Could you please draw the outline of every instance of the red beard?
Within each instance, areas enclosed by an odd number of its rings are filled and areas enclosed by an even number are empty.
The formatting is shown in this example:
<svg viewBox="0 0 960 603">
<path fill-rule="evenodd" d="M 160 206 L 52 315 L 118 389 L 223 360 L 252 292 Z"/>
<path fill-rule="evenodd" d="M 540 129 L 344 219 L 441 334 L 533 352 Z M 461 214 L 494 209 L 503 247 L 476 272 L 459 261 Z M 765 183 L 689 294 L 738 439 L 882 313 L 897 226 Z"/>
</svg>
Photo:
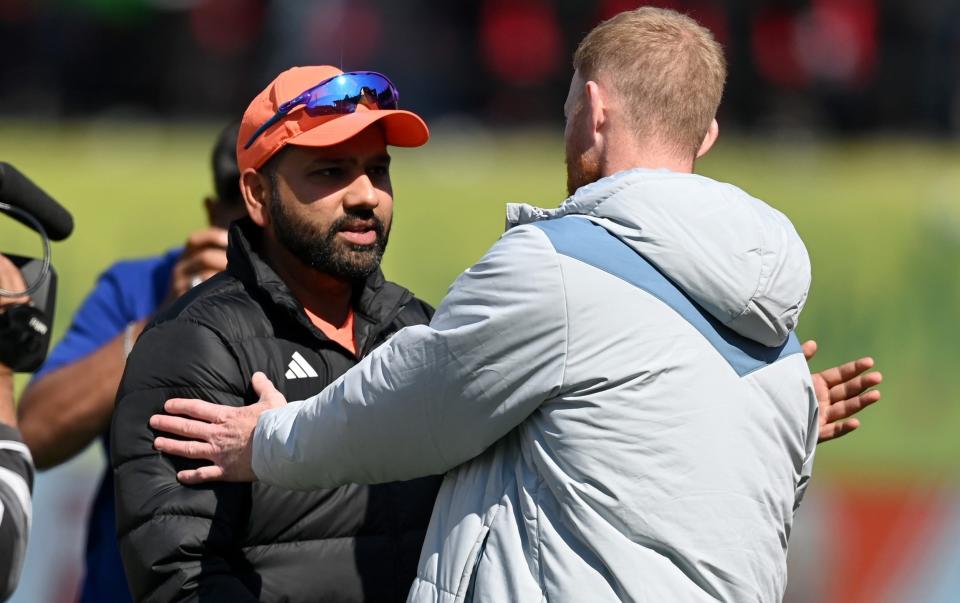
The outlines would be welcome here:
<svg viewBox="0 0 960 603">
<path fill-rule="evenodd" d="M 589 157 L 587 152 L 579 152 L 572 148 L 572 145 L 568 144 L 566 150 L 567 188 L 568 195 L 573 195 L 576 190 L 601 178 L 601 171 L 598 159 L 594 157 Z"/>
</svg>

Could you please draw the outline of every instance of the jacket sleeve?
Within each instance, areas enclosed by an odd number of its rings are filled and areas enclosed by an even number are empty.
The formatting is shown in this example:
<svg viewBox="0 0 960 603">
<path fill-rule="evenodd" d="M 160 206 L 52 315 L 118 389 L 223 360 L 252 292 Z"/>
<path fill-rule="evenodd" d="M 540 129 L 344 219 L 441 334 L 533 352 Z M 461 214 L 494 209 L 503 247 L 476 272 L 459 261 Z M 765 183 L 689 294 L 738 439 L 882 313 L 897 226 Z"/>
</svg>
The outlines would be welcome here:
<svg viewBox="0 0 960 603">
<path fill-rule="evenodd" d="M 31 493 L 33 484 L 34 468 L 30 452 L 21 439 L 18 431 L 13 427 L 0 422 L 0 601 L 5 601 L 13 592 L 17 586 L 24 561 L 32 515 Z"/>
<path fill-rule="evenodd" d="M 247 570 L 240 546 L 249 513 L 250 488 L 247 484 L 224 483 L 200 487 L 184 487 L 177 481 L 176 471 L 205 463 L 164 456 L 153 449 L 154 431 L 147 425 L 150 415 L 163 412 L 163 402 L 172 397 L 199 398 L 233 406 L 243 406 L 245 380 L 229 348 L 211 329 L 179 318 L 148 330 L 141 336 L 129 358 L 120 386 L 111 429 L 111 462 L 114 469 L 119 546 L 132 595 L 139 601 L 256 601 L 256 576 Z"/>
<path fill-rule="evenodd" d="M 806 387 L 810 410 L 805 443 L 805 456 L 796 485 L 793 512 L 796 513 L 806 492 L 812 473 L 819 432 L 819 406 L 813 386 L 808 377 Z"/>
<path fill-rule="evenodd" d="M 329 487 L 345 483 L 378 483 L 442 473 L 474 457 L 512 430 L 561 388 L 566 352 L 566 307 L 558 256 L 542 230 L 530 226 L 512 229 L 456 281 L 429 324 L 404 328 L 317 396 L 262 415 L 254 434 L 253 468 L 260 481 L 293 489 Z"/>
</svg>

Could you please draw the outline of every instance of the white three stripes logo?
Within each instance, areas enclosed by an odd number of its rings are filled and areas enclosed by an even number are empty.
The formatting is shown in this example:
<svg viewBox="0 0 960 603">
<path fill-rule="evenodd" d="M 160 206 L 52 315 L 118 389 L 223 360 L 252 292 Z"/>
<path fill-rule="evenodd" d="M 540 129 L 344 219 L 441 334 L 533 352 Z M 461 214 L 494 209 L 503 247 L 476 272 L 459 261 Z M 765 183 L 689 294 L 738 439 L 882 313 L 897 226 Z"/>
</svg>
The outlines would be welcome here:
<svg viewBox="0 0 960 603">
<path fill-rule="evenodd" d="M 300 353 L 295 351 L 288 366 L 288 370 L 285 374 L 285 378 L 289 380 L 292 379 L 314 377 L 318 377 L 317 373 L 311 365 L 304 359 Z"/>
</svg>

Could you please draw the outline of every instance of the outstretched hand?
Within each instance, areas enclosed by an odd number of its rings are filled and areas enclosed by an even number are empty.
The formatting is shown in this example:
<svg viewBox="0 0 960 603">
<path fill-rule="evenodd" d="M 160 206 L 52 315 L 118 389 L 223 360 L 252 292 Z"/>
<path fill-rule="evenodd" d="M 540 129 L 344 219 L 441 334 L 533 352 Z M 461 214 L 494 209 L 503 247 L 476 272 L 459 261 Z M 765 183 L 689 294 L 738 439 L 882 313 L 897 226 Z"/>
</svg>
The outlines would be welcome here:
<svg viewBox="0 0 960 603">
<path fill-rule="evenodd" d="M 209 460 L 214 464 L 178 472 L 177 477 L 180 482 L 192 485 L 212 481 L 255 481 L 257 477 L 252 470 L 252 438 L 259 417 L 264 411 L 284 406 L 287 401 L 262 371 L 253 375 L 251 383 L 260 400 L 256 403 L 243 407 L 226 406 L 195 399 L 169 399 L 163 407 L 168 414 L 159 414 L 151 416 L 149 423 L 153 429 L 189 439 L 175 439 L 159 436 L 154 439 L 154 447 L 160 452 L 191 459 Z"/>
<path fill-rule="evenodd" d="M 864 408 L 880 400 L 881 396 L 880 390 L 869 389 L 882 383 L 882 374 L 876 371 L 867 373 L 874 365 L 873 358 L 865 357 L 812 374 L 812 379 L 819 406 L 819 433 L 818 444 L 844 436 L 860 427 L 859 419 L 851 417 Z M 813 358 L 817 351 L 817 343 L 811 340 L 803 344 L 803 352 L 808 361 Z"/>
</svg>

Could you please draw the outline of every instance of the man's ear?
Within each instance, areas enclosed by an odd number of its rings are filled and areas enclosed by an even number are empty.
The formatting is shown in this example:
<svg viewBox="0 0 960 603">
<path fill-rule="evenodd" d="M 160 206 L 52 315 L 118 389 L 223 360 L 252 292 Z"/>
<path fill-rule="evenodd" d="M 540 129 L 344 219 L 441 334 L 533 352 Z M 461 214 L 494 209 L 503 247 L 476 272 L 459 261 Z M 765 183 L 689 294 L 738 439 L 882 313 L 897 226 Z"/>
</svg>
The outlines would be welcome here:
<svg viewBox="0 0 960 603">
<path fill-rule="evenodd" d="M 603 130 L 606 120 L 606 108 L 602 91 L 596 81 L 591 80 L 584 84 L 584 98 L 585 107 L 590 117 L 595 142 L 600 142 L 604 134 Z"/>
<path fill-rule="evenodd" d="M 269 213 L 266 207 L 266 202 L 270 191 L 267 184 L 268 176 L 257 171 L 252 168 L 247 168 L 240 176 L 240 188 L 248 214 L 255 224 L 263 228 L 269 226 Z"/>
<path fill-rule="evenodd" d="M 719 135 L 719 126 L 717 120 L 713 119 L 696 154 L 696 158 L 698 159 L 708 153 L 716 141 Z"/>
</svg>

